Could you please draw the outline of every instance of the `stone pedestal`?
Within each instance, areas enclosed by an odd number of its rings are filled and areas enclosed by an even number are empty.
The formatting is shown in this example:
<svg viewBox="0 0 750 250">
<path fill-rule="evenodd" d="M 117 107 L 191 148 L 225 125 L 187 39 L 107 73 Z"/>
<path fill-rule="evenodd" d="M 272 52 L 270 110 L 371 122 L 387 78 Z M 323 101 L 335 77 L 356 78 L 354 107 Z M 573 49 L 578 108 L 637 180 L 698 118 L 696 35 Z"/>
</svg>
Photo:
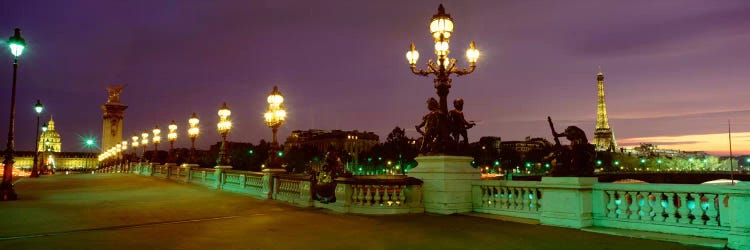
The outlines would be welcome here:
<svg viewBox="0 0 750 250">
<path fill-rule="evenodd" d="M 231 170 L 233 168 L 230 166 L 224 166 L 220 165 L 214 167 L 215 170 L 216 184 L 215 188 L 218 190 L 221 190 L 225 179 L 224 176 L 223 172 L 227 170 Z"/>
<path fill-rule="evenodd" d="M 199 165 L 197 164 L 193 164 L 183 163 L 180 167 L 182 172 L 183 170 L 185 173 L 185 179 L 181 181 L 188 183 L 190 182 L 192 177 L 191 173 L 191 169 L 194 167 L 199 167 Z"/>
<path fill-rule="evenodd" d="M 421 156 L 415 158 L 419 165 L 409 171 L 408 175 L 420 179 L 424 182 L 422 189 L 424 208 L 425 212 L 440 214 L 448 214 L 470 212 L 472 211 L 472 201 L 471 182 L 481 179 L 481 175 L 480 170 L 476 169 L 471 166 L 472 157 L 458 156 Z"/>
<path fill-rule="evenodd" d="M 748 212 L 748 207 L 750 207 L 750 182 L 740 182 L 735 184 L 735 186 L 729 187 L 726 193 L 729 197 L 728 205 L 730 225 L 730 229 L 728 233 L 727 247 L 730 249 L 750 249 L 750 215 Z M 722 202 L 720 200 L 720 206 L 723 206 Z"/>
<path fill-rule="evenodd" d="M 541 207 L 540 224 L 547 225 L 574 228 L 581 228 L 593 225 L 592 208 L 593 208 L 592 199 L 592 186 L 599 181 L 596 177 L 543 177 L 539 187 L 542 191 L 543 203 Z"/>
</svg>

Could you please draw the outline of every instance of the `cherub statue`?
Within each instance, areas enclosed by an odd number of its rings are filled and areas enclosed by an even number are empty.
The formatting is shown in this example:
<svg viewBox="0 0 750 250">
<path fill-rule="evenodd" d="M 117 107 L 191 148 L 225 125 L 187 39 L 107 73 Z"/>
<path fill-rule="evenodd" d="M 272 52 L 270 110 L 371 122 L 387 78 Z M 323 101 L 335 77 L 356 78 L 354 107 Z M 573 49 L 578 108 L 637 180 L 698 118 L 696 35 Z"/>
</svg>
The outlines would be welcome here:
<svg viewBox="0 0 750 250">
<path fill-rule="evenodd" d="M 447 133 L 441 133 L 441 129 L 446 129 L 446 124 L 440 124 L 446 122 L 447 118 L 440 108 L 438 101 L 434 98 L 429 98 L 426 103 L 427 107 L 430 112 L 422 118 L 422 122 L 415 126 L 417 132 L 423 136 L 419 151 L 422 153 L 441 153 L 444 149 L 445 145 L 442 145 L 443 138 L 440 137 L 443 135 L 447 135 Z M 422 129 L 424 126 L 424 132 Z"/>
<path fill-rule="evenodd" d="M 457 98 L 454 102 L 454 109 L 449 112 L 449 117 L 451 121 L 452 127 L 451 132 L 453 139 L 456 144 L 463 145 L 468 145 L 467 130 L 476 125 L 473 121 L 466 121 L 463 111 L 463 106 L 464 102 L 461 98 Z M 459 140 L 462 135 L 463 140 Z"/>
</svg>

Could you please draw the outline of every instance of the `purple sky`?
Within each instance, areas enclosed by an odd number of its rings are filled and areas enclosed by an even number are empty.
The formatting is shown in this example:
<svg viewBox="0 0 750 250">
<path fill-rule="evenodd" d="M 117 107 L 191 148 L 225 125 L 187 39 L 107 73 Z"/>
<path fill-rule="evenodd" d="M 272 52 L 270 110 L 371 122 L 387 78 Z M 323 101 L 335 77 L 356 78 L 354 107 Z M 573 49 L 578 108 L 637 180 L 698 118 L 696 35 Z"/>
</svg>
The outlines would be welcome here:
<svg viewBox="0 0 750 250">
<path fill-rule="evenodd" d="M 200 116 L 203 132 L 197 143 L 203 148 L 219 139 L 215 131 L 216 111 L 224 100 L 230 106 L 235 127 L 229 140 L 255 142 L 271 137 L 261 118 L 266 106 L 265 98 L 275 84 L 284 94 L 290 120 L 279 130 L 282 139 L 292 130 L 313 128 L 375 131 L 383 139 L 394 126 L 408 127 L 407 135 L 416 136 L 413 127 L 426 112 L 425 99 L 436 94 L 431 79 L 410 74 L 404 55 L 412 40 L 420 52 L 420 67 L 434 54 L 427 23 L 441 1 L 144 1 L 0 1 L 0 34 L 5 41 L 18 26 L 29 45 L 20 62 L 17 105 L 16 150 L 30 150 L 33 142 L 35 117 L 31 106 L 40 98 L 54 118 L 66 151 L 81 150 L 80 136 L 101 136 L 101 106 L 106 100 L 106 85 L 127 84 L 121 98 L 126 105 L 125 136 L 177 120 L 182 130 L 177 145 L 188 146 L 184 131 L 190 113 L 195 112 Z M 488 134 L 512 141 L 530 136 L 550 137 L 545 117 L 550 114 L 558 127 L 577 124 L 592 136 L 596 109 L 596 69 L 600 64 L 605 74 L 608 110 L 617 139 L 725 133 L 728 119 L 732 119 L 733 132 L 750 132 L 750 14 L 749 1 L 679 1 L 442 1 L 456 22 L 451 55 L 465 65 L 464 51 L 473 39 L 482 53 L 475 73 L 454 79 L 449 99 L 464 97 L 466 118 L 480 122 L 469 133 L 472 141 Z M 5 67 L 0 67 L 0 140 L 6 141 L 11 74 L 11 57 L 8 49 L 1 50 Z M 704 148 L 718 153 L 724 148 Z"/>
</svg>

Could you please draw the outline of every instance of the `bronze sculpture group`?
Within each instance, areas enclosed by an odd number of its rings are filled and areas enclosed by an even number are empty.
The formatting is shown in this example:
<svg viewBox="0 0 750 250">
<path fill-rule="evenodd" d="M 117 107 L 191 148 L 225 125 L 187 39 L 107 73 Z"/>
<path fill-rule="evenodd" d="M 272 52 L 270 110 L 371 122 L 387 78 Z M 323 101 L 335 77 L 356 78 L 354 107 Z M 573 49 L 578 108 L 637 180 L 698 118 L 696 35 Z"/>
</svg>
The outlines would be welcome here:
<svg viewBox="0 0 750 250">
<path fill-rule="evenodd" d="M 419 148 L 419 152 L 424 155 L 443 154 L 456 154 L 464 150 L 468 145 L 467 130 L 476 125 L 473 121 L 466 121 L 463 111 L 463 99 L 459 98 L 454 101 L 454 109 L 447 114 L 443 113 L 440 108 L 438 101 L 434 98 L 427 99 L 427 106 L 429 113 L 422 118 L 422 122 L 415 126 L 417 132 L 423 136 Z"/>
<path fill-rule="evenodd" d="M 594 176 L 595 145 L 589 144 L 584 131 L 575 126 L 568 126 L 563 133 L 557 133 L 550 117 L 547 118 L 555 141 L 555 149 L 546 159 L 552 161 L 552 168 L 550 175 L 556 177 L 568 177 L 572 176 L 579 177 L 585 177 Z M 564 137 L 570 141 L 570 146 L 562 146 L 558 137 Z"/>
</svg>

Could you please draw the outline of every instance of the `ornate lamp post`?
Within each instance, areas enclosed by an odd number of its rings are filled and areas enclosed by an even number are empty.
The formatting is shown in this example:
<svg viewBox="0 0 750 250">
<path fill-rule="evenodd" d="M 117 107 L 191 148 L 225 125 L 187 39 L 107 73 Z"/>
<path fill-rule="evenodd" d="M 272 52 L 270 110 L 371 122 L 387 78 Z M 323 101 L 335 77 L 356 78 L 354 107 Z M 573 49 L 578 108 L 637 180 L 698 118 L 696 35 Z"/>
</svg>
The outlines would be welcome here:
<svg viewBox="0 0 750 250">
<path fill-rule="evenodd" d="M 153 136 L 152 141 L 154 145 L 154 153 L 153 153 L 151 162 L 154 163 L 158 163 L 158 144 L 160 143 L 161 139 L 160 133 L 161 131 L 158 127 L 157 125 L 152 131 L 153 132 Z"/>
<path fill-rule="evenodd" d="M 32 171 L 29 177 L 34 178 L 40 177 L 39 176 L 38 161 L 39 149 L 38 151 L 39 145 L 39 136 L 40 118 L 40 114 L 43 110 L 43 106 L 40 101 L 41 100 L 37 100 L 37 102 L 34 107 L 35 110 L 37 114 L 37 122 L 35 131 L 36 131 L 34 147 L 34 156 L 33 160 Z"/>
<path fill-rule="evenodd" d="M 14 134 L 15 112 L 16 85 L 18 62 L 18 58 L 22 53 L 25 47 L 25 41 L 20 34 L 20 29 L 16 28 L 13 36 L 9 38 L 8 43 L 10 50 L 14 57 L 13 64 L 13 74 L 10 109 L 10 114 L 7 143 L 4 161 L 3 160 L 4 165 L 2 182 L 0 184 L 0 201 L 5 200 L 17 200 L 17 195 L 13 189 L 12 178 L 12 171 L 14 164 Z"/>
<path fill-rule="evenodd" d="M 137 136 L 133 136 L 132 135 L 131 140 L 132 138 L 131 147 L 133 151 L 133 156 L 134 160 L 139 159 L 137 153 L 137 147 L 139 147 L 139 137 Z"/>
<path fill-rule="evenodd" d="M 200 130 L 198 126 L 199 122 L 197 115 L 194 112 L 188 121 L 189 124 L 188 135 L 191 140 L 191 147 L 190 152 L 189 163 L 194 163 L 196 162 L 195 155 L 195 141 L 197 138 L 199 134 Z"/>
<path fill-rule="evenodd" d="M 434 86 L 440 99 L 439 102 L 440 110 L 444 116 L 448 116 L 447 101 L 447 96 L 451 87 L 451 80 L 450 75 L 455 74 L 458 76 L 466 75 L 472 73 L 475 69 L 479 54 L 473 41 L 470 44 L 466 54 L 469 65 L 469 69 L 458 69 L 456 64 L 457 60 L 448 57 L 450 53 L 449 44 L 452 34 L 454 26 L 453 20 L 450 15 L 446 13 L 444 8 L 441 3 L 438 9 L 438 13 L 431 18 L 430 27 L 430 31 L 434 39 L 436 60 L 428 59 L 427 69 L 417 69 L 416 64 L 420 55 L 412 42 L 410 46 L 410 50 L 406 53 L 406 57 L 412 72 L 417 75 L 425 76 L 434 75 Z M 446 144 L 451 143 L 449 137 L 447 123 L 440 123 L 441 128 L 438 129 L 443 140 L 441 143 Z M 436 153 L 444 153 L 442 152 L 433 152 Z"/>
<path fill-rule="evenodd" d="M 272 129 L 273 137 L 269 159 L 266 165 L 271 169 L 281 169 L 281 163 L 277 152 L 279 148 L 277 137 L 278 128 L 285 122 L 286 115 L 286 111 L 283 105 L 284 98 L 281 92 L 279 91 L 277 86 L 275 86 L 267 98 L 267 101 L 269 105 L 267 111 L 264 115 L 265 124 Z"/>
<path fill-rule="evenodd" d="M 118 143 L 114 148 L 115 156 L 115 169 L 120 169 L 122 165 L 122 153 L 121 155 L 122 149 L 122 145 Z"/>
<path fill-rule="evenodd" d="M 229 119 L 231 112 L 226 103 L 223 103 L 221 107 L 218 112 L 219 120 L 217 124 L 217 129 L 222 138 L 222 141 L 218 159 L 217 160 L 217 165 L 222 166 L 226 166 L 230 163 L 227 155 L 226 142 L 226 138 L 231 129 L 232 125 L 231 121 Z"/>
<path fill-rule="evenodd" d="M 172 120 L 170 124 L 168 126 L 169 131 L 167 137 L 168 140 L 170 144 L 170 146 L 168 154 L 168 158 L 167 162 L 170 163 L 174 163 L 175 161 L 173 149 L 174 143 L 177 138 L 177 126 L 174 120 Z"/>
<path fill-rule="evenodd" d="M 142 148 L 142 153 L 141 157 L 144 161 L 148 159 L 145 158 L 145 154 L 146 148 L 149 142 L 149 134 L 145 129 L 141 135 L 141 142 L 140 144 Z"/>
<path fill-rule="evenodd" d="M 121 153 L 122 163 L 124 171 L 129 171 L 129 166 L 130 166 L 128 158 L 125 156 L 127 155 L 126 153 L 128 142 L 126 141 L 122 141 L 120 145 L 121 145 Z"/>
</svg>

